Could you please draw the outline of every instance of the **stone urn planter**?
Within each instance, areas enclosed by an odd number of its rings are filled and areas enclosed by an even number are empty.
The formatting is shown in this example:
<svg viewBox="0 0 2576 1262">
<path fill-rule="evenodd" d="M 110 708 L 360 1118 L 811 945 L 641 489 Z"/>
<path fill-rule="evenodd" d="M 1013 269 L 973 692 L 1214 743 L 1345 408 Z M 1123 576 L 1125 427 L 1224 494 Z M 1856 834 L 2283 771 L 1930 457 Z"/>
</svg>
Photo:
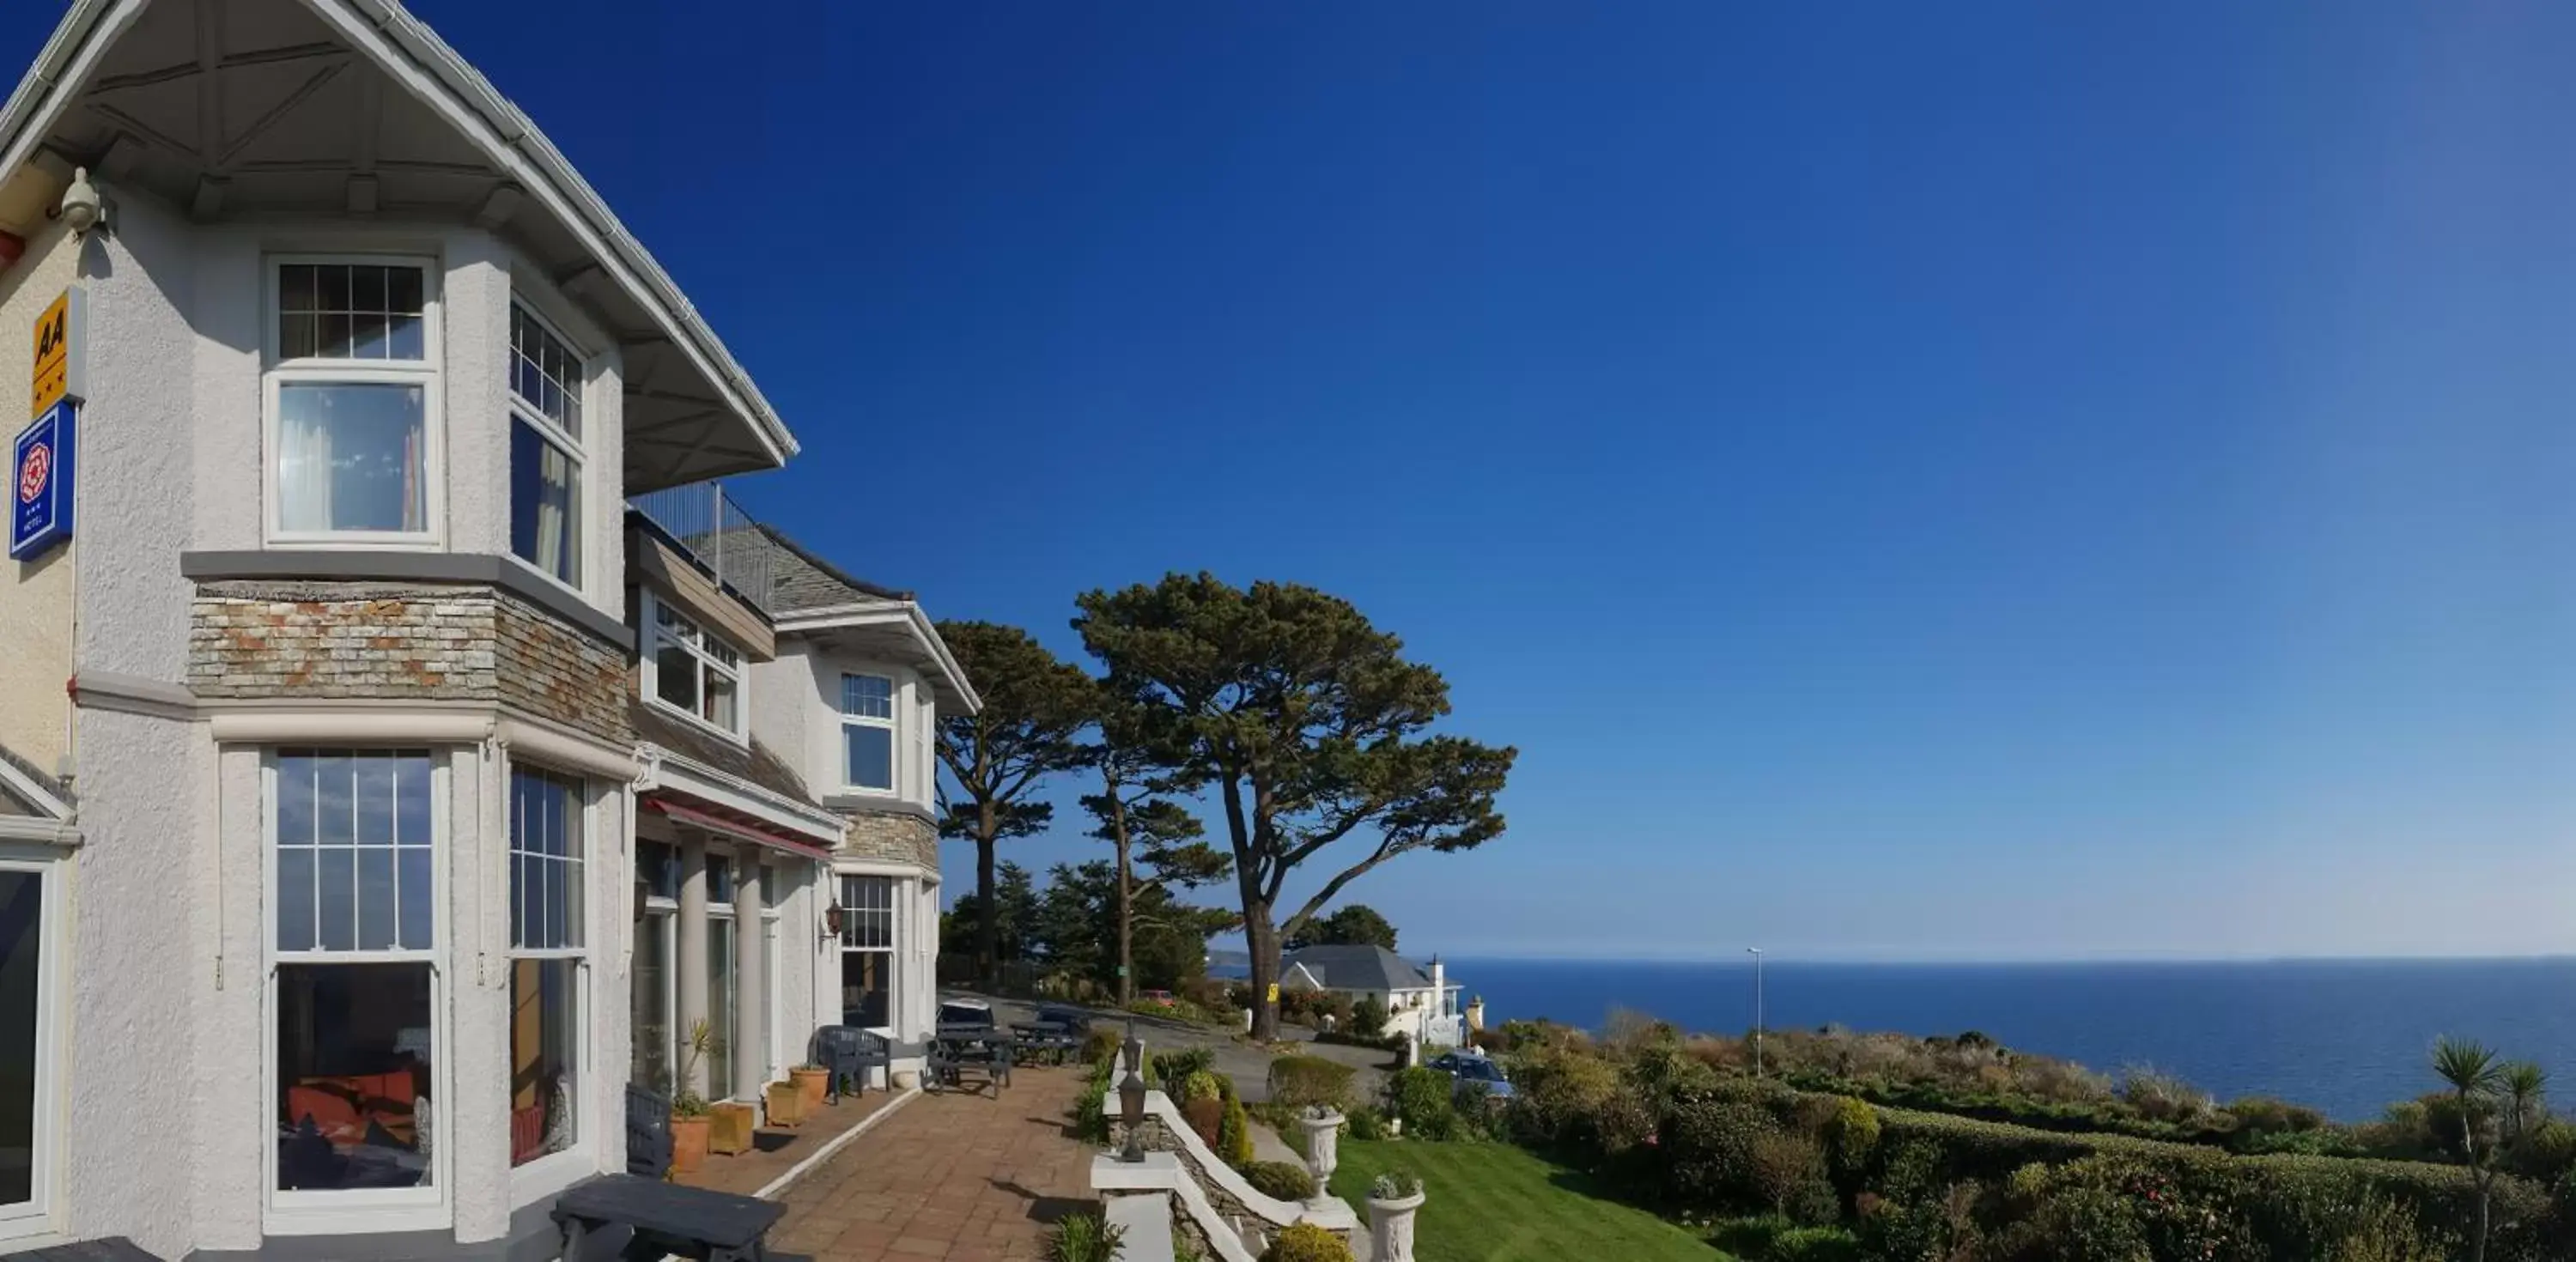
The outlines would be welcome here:
<svg viewBox="0 0 2576 1262">
<path fill-rule="evenodd" d="M 1413 1241 L 1416 1214 L 1427 1197 L 1418 1189 L 1408 1196 L 1385 1198 L 1374 1187 L 1367 1201 L 1373 1258 L 1377 1262 L 1414 1262 Z"/>
<path fill-rule="evenodd" d="M 1306 1165 L 1316 1184 L 1314 1203 L 1323 1203 L 1332 1199 L 1327 1188 L 1338 1163 L 1338 1140 L 1344 1116 L 1336 1111 L 1316 1107 L 1300 1114 L 1297 1123 L 1305 1138 Z"/>
<path fill-rule="evenodd" d="M 823 1107 L 831 1077 L 830 1072 L 821 1066 L 801 1065 L 790 1068 L 790 1078 L 797 1088 L 801 1099 L 805 1116 L 812 1117 Z"/>
</svg>

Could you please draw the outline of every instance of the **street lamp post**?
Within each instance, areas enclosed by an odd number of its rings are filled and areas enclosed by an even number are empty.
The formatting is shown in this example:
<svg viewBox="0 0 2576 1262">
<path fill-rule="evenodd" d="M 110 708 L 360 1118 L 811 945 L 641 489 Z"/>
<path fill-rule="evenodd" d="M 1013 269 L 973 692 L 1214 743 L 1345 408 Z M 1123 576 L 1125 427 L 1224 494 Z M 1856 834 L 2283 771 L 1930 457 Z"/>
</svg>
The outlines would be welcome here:
<svg viewBox="0 0 2576 1262">
<path fill-rule="evenodd" d="M 1757 1078 L 1764 1076 L 1763 1061 L 1763 999 L 1762 948 L 1748 947 L 1748 951 L 1753 958 L 1755 969 L 1755 995 L 1756 1005 L 1754 1033 Z"/>
</svg>

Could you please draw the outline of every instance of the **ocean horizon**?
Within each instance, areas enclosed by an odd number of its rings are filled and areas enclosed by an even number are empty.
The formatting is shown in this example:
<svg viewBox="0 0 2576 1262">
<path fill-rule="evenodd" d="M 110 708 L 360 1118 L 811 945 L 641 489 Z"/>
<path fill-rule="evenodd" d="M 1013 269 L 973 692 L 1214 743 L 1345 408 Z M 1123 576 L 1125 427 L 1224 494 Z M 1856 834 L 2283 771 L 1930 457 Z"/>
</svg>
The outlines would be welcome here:
<svg viewBox="0 0 2576 1262">
<path fill-rule="evenodd" d="M 2108 959 L 2010 962 L 1838 961 L 1765 957 L 1762 967 L 1764 1026 L 1772 1030 L 1836 1027 L 1924 1036 L 1979 1031 L 2015 1049 L 2071 1060 L 2108 1075 L 2139 1065 L 2178 1075 L 2221 1100 L 2263 1094 L 2318 1108 L 2341 1122 L 2370 1120 L 2389 1104 L 2436 1089 L 2426 1058 L 2435 1039 L 2446 1034 L 2479 1039 L 2508 1057 L 2535 1060 L 2566 1090 L 2576 1094 L 2576 956 L 2453 958 Z M 1447 958 L 1450 979 L 1486 1002 L 1486 1023 L 1543 1018 L 1597 1030 L 1613 1010 L 1632 1009 L 1695 1033 L 1742 1034 L 1754 1026 L 1754 970 L 1751 960 L 1556 959 L 1461 956 Z"/>
</svg>

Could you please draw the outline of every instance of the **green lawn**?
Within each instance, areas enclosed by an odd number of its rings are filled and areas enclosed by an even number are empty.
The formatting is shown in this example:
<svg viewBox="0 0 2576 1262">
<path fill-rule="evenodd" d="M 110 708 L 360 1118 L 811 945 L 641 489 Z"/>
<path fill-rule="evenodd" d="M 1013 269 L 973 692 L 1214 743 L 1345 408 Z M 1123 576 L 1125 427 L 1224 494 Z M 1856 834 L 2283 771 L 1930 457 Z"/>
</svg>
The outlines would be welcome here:
<svg viewBox="0 0 2576 1262">
<path fill-rule="evenodd" d="M 1589 1177 L 1502 1143 L 1359 1142 L 1344 1138 L 1331 1189 L 1366 1217 L 1366 1191 L 1375 1174 L 1399 1165 L 1420 1176 L 1428 1198 L 1417 1219 L 1416 1255 L 1419 1262 L 1555 1262 L 1574 1257 L 1624 1262 L 1726 1262 L 1727 1256 L 1692 1234 L 1640 1210 L 1588 1195 Z"/>
</svg>

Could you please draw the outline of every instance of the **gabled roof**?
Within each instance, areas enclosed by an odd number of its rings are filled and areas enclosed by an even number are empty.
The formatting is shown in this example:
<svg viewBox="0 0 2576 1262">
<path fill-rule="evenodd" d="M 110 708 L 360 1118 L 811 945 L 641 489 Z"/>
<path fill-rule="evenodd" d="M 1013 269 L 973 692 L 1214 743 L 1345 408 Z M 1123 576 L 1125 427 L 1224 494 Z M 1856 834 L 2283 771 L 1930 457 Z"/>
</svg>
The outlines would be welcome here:
<svg viewBox="0 0 2576 1262">
<path fill-rule="evenodd" d="M 913 593 L 858 579 L 817 555 L 774 527 L 760 523 L 755 530 L 729 536 L 727 546 L 766 550 L 767 555 L 751 563 L 769 574 L 769 609 L 781 638 L 796 635 L 869 659 L 903 663 L 921 671 L 932 683 L 944 714 L 970 713 L 981 708 L 980 697 Z"/>
<path fill-rule="evenodd" d="M 624 365 L 628 493 L 778 466 L 797 452 L 796 440 L 669 276 L 529 119 L 397 0 L 73 0 L 52 38 L 0 112 L 0 209 L 49 206 L 73 165 L 86 166 L 107 191 L 147 192 L 203 223 L 244 216 L 314 216 L 394 224 L 475 223 L 503 235 L 616 342 Z"/>
<path fill-rule="evenodd" d="M 1302 968 L 1326 990 L 1401 990 L 1430 988 L 1432 982 L 1423 970 L 1393 952 L 1374 945 L 1312 945 L 1286 955 L 1282 966 Z"/>
</svg>

